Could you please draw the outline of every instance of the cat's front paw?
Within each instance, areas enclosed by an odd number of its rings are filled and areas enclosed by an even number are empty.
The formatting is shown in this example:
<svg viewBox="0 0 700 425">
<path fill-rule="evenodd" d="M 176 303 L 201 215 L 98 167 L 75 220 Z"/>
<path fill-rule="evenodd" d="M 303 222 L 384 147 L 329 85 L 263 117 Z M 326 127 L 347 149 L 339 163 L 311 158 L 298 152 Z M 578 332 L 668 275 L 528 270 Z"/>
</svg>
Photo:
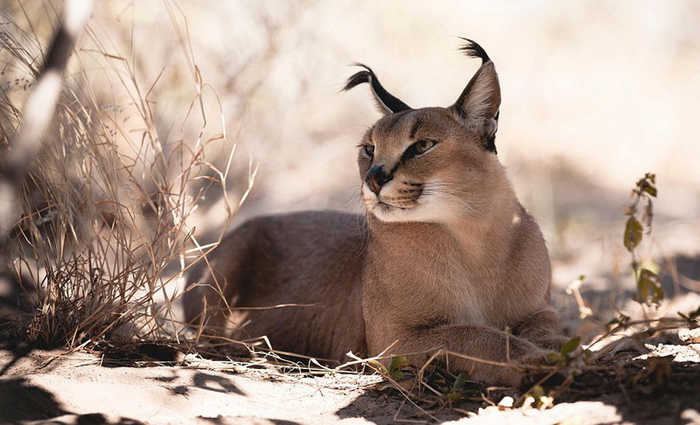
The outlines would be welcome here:
<svg viewBox="0 0 700 425">
<path fill-rule="evenodd" d="M 538 350 L 528 353 L 515 360 L 522 368 L 529 369 L 542 369 L 542 367 L 551 366 L 553 362 L 553 358 L 560 354 L 552 350 L 542 349 L 538 349 Z"/>
</svg>

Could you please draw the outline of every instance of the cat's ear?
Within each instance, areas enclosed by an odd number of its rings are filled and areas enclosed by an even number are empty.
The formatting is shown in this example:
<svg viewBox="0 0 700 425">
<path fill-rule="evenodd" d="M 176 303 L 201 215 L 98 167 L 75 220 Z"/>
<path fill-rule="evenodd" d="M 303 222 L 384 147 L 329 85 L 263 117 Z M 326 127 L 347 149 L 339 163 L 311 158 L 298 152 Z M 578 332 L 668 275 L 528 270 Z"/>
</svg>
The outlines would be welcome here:
<svg viewBox="0 0 700 425">
<path fill-rule="evenodd" d="M 468 56 L 482 59 L 482 64 L 463 91 L 455 103 L 450 108 L 462 123 L 477 132 L 481 138 L 484 148 L 495 153 L 495 136 L 498 125 L 499 111 L 501 99 L 498 77 L 493 63 L 483 48 L 473 40 L 463 39 L 467 43 L 459 49 Z"/>
<path fill-rule="evenodd" d="M 411 109 L 409 106 L 385 90 L 372 70 L 364 64 L 356 63 L 355 65 L 364 68 L 365 70 L 357 72 L 348 79 L 343 89 L 345 91 L 349 90 L 361 83 L 369 83 L 373 95 L 378 108 L 380 112 L 386 115 L 402 111 Z"/>
</svg>

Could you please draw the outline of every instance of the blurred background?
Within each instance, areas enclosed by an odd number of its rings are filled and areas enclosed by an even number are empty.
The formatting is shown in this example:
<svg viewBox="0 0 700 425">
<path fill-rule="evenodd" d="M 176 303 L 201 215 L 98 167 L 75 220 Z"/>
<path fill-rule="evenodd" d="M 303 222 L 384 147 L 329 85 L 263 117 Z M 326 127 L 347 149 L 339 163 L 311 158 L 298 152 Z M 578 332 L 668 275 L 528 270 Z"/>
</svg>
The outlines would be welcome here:
<svg viewBox="0 0 700 425">
<path fill-rule="evenodd" d="M 665 304 L 668 315 L 697 303 L 700 278 L 700 141 L 697 117 L 700 101 L 700 3 L 693 1 L 594 1 L 560 2 L 356 0 L 350 1 L 150 1 L 100 0 L 72 62 L 68 82 L 88 89 L 115 130 L 114 141 L 123 152 L 138 151 L 143 125 L 136 99 L 144 96 L 153 113 L 149 118 L 165 151 L 181 144 L 192 147 L 206 139 L 207 161 L 223 170 L 235 144 L 236 148 L 226 179 L 232 205 L 244 197 L 254 174 L 252 189 L 228 227 L 254 215 L 323 208 L 361 211 L 354 147 L 367 127 L 380 117 L 365 85 L 343 94 L 340 90 L 357 61 L 371 66 L 387 89 L 413 107 L 451 105 L 480 64 L 457 53 L 461 36 L 474 39 L 487 49 L 499 73 L 503 98 L 496 144 L 520 199 L 541 224 L 554 262 L 555 301 L 572 322 L 579 316 L 575 301 L 565 290 L 571 281 L 586 274 L 582 292 L 600 321 L 606 321 L 615 311 L 636 308 L 627 301 L 634 287 L 629 255 L 621 243 L 625 219 L 623 212 L 634 184 L 645 172 L 656 172 L 659 191 L 652 236 L 641 252 L 661 265 L 668 297 L 686 304 Z M 49 35 L 61 2 L 5 0 L 0 8 L 5 18 L 0 31 L 20 37 L 37 58 Z M 214 187 L 191 216 L 203 243 L 214 240 L 225 222 L 224 196 Z M 22 98 L 22 68 L 9 62 L 0 77 L 3 92 Z M 172 179 L 178 174 L 173 160 Z"/>
</svg>

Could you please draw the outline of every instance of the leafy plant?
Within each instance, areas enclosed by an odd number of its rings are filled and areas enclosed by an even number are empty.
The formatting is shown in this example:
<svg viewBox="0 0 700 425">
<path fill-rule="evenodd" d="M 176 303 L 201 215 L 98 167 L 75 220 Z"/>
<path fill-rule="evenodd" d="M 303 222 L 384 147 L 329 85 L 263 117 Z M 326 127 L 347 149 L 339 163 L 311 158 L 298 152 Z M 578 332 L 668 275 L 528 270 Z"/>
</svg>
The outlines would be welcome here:
<svg viewBox="0 0 700 425">
<path fill-rule="evenodd" d="M 453 403 L 458 401 L 464 398 L 464 392 L 468 379 L 468 374 L 462 372 L 457 375 L 449 391 L 446 395 L 446 399 L 447 403 Z"/>
<path fill-rule="evenodd" d="M 558 365 L 565 366 L 580 345 L 581 339 L 580 337 L 576 336 L 565 343 L 561 348 L 560 353 L 551 353 L 547 356 L 550 363 Z"/>
<path fill-rule="evenodd" d="M 632 265 L 637 288 L 637 301 L 641 303 L 653 303 L 657 304 L 665 297 L 660 282 L 658 266 L 651 261 L 640 262 L 638 257 L 637 250 L 645 235 L 651 234 L 653 215 L 653 198 L 657 197 L 656 178 L 654 173 L 647 173 L 636 182 L 636 186 L 632 191 L 632 203 L 626 207 L 625 214 L 628 218 L 626 222 L 623 240 L 624 245 L 632 256 Z"/>
<path fill-rule="evenodd" d="M 393 357 L 388 372 L 391 377 L 397 380 L 404 379 L 404 373 L 402 369 L 409 366 L 409 362 L 405 357 L 401 356 Z"/>
</svg>

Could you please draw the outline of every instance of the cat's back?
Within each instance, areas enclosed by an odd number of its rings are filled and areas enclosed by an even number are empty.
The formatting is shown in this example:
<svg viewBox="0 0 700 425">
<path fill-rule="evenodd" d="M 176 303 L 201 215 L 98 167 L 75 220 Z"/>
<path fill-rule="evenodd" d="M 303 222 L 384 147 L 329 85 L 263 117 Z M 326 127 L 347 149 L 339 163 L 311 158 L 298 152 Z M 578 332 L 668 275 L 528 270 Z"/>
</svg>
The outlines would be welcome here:
<svg viewBox="0 0 700 425">
<path fill-rule="evenodd" d="M 239 302 L 246 304 L 257 304 L 263 300 L 290 301 L 300 302 L 301 294 L 312 289 L 317 294 L 359 284 L 359 272 L 364 261 L 367 239 L 367 226 L 364 216 L 327 210 L 323 211 L 304 211 L 285 214 L 260 216 L 250 219 L 225 236 L 210 261 L 217 273 L 236 286 L 240 295 Z M 307 294 L 303 297 L 308 301 L 313 295 Z"/>
<path fill-rule="evenodd" d="M 217 251 L 216 258 L 234 262 L 226 264 L 216 261 L 219 272 L 223 269 L 232 290 L 230 298 L 236 306 L 263 308 L 282 305 L 297 305 L 301 307 L 288 307 L 248 312 L 246 317 L 250 324 L 233 336 L 243 338 L 266 335 L 275 343 L 275 347 L 284 351 L 303 353 L 325 358 L 342 359 L 349 348 L 357 352 L 364 352 L 364 326 L 361 309 L 361 272 L 366 251 L 367 231 L 364 217 L 335 211 L 305 211 L 287 214 L 256 217 L 246 222 L 227 236 Z M 328 325 L 341 322 L 349 326 L 340 329 Z"/>
<path fill-rule="evenodd" d="M 228 243 L 240 243 L 244 241 L 252 247 L 269 256 L 278 256 L 294 258 L 309 258 L 310 262 L 315 259 L 320 261 L 327 260 L 331 257 L 342 256 L 363 251 L 367 235 L 367 225 L 364 217 L 359 215 L 329 210 L 305 211 L 289 213 L 254 217 L 244 223 L 225 238 Z"/>
</svg>

